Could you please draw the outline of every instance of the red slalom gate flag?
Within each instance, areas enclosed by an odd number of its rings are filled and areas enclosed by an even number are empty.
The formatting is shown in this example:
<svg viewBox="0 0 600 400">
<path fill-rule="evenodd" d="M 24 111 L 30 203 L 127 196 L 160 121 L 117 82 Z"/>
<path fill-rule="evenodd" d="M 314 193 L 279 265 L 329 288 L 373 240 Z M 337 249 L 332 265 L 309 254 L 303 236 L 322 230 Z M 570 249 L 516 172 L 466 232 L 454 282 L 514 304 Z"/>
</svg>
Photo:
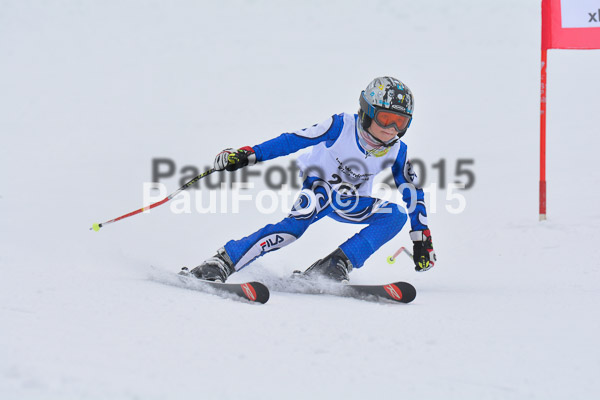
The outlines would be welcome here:
<svg viewBox="0 0 600 400">
<path fill-rule="evenodd" d="M 540 109 L 540 157 L 539 216 L 540 220 L 546 220 L 546 97 L 547 81 L 546 77 L 547 61 L 547 49 L 600 49 L 600 0 L 542 0 L 542 29 L 541 52 L 541 86 Z"/>
<path fill-rule="evenodd" d="M 542 49 L 600 49 L 600 0 L 542 0 Z"/>
</svg>

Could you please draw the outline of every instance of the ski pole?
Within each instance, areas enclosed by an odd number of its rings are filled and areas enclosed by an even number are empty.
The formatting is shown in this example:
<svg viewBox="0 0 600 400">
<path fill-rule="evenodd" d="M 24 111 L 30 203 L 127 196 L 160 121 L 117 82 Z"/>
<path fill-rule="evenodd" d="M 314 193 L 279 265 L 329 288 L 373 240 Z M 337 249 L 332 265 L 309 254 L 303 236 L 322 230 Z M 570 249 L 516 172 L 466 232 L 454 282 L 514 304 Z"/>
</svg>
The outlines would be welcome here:
<svg viewBox="0 0 600 400">
<path fill-rule="evenodd" d="M 193 185 L 201 179 L 216 171 L 212 168 L 195 177 L 186 183 L 176 191 L 163 199 L 150 205 L 121 216 L 105 222 L 101 223 L 94 223 L 90 230 L 99 231 L 99 229 L 105 225 L 116 222 L 129 217 L 151 209 L 161 205 L 167 202 L 173 198 L 182 191 L 187 189 Z"/>
<path fill-rule="evenodd" d="M 408 250 L 404 247 L 400 247 L 394 254 L 393 256 L 388 257 L 387 261 L 389 264 L 393 264 L 395 262 L 396 258 L 401 252 L 405 252 L 411 259 L 413 258 L 413 254 Z"/>
</svg>

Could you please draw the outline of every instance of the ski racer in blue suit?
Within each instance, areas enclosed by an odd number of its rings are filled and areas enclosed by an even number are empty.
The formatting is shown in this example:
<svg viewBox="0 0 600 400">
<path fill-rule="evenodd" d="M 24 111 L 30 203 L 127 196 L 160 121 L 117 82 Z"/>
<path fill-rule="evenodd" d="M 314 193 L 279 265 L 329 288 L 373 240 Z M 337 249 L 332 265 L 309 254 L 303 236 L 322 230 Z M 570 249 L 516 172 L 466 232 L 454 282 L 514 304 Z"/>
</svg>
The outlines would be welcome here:
<svg viewBox="0 0 600 400">
<path fill-rule="evenodd" d="M 436 260 L 429 228 L 423 191 L 415 185 L 416 176 L 407 157 L 407 146 L 400 139 L 406 132 L 411 123 L 414 106 L 413 94 L 401 81 L 391 77 L 380 77 L 373 80 L 359 96 L 360 108 L 358 114 L 337 114 L 312 127 L 291 133 L 286 133 L 256 146 L 222 150 L 215 158 L 215 169 L 233 171 L 246 166 L 287 155 L 312 145 L 312 152 L 299 156 L 298 163 L 304 180 L 302 189 L 288 216 L 276 224 L 269 224 L 246 237 L 228 242 L 213 256 L 191 271 L 196 278 L 224 282 L 232 274 L 266 253 L 283 247 L 300 238 L 310 225 L 327 216 L 344 223 L 367 224 L 364 228 L 343 243 L 330 254 L 314 263 L 303 273 L 307 276 L 322 276 L 337 281 L 348 282 L 351 269 L 362 267 L 367 259 L 384 244 L 397 235 L 409 218 L 411 227 L 410 236 L 413 242 L 413 258 L 417 272 L 432 269 Z M 408 211 L 396 204 L 371 197 L 374 176 L 390 166 L 396 185 L 401 192 Z"/>
</svg>

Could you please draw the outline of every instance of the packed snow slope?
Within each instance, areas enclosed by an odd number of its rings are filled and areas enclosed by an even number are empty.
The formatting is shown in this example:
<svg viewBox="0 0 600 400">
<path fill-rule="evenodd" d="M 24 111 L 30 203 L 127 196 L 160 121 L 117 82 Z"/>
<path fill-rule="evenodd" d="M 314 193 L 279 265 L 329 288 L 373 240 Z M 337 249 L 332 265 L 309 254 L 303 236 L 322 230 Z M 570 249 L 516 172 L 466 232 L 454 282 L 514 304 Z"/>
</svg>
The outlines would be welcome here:
<svg viewBox="0 0 600 400">
<path fill-rule="evenodd" d="M 540 0 L 328 1 L 132 1 L 0 1 L 0 398 L 8 399 L 339 398 L 357 399 L 396 396 L 412 399 L 587 399 L 600 397 L 600 317 L 600 260 L 596 246 L 600 235 L 600 174 L 598 168 L 600 88 L 598 51 L 550 51 L 548 63 L 548 222 L 537 221 L 540 41 Z M 163 284 L 160 276 L 200 262 L 231 238 L 240 238 L 287 215 L 281 210 L 261 214 L 253 201 L 243 202 L 239 212 L 177 213 L 169 204 L 92 232 L 87 228 L 142 206 L 142 183 L 152 181 L 152 158 L 167 158 L 177 163 L 175 176 L 161 180 L 170 193 L 179 187 L 187 165 L 203 170 L 221 149 L 254 144 L 317 123 L 335 113 L 357 111 L 359 93 L 375 75 L 397 76 L 411 87 L 416 98 L 415 118 L 405 138 L 410 156 L 424 161 L 428 185 L 440 181 L 439 160 L 445 160 L 445 184 L 466 179 L 456 175 L 457 160 L 470 158 L 475 184 L 461 193 L 467 203 L 462 213 L 448 212 L 460 204 L 446 188 L 429 195 L 429 221 L 439 262 L 433 270 L 418 275 L 406 256 L 389 266 L 385 259 L 401 246 L 410 244 L 407 227 L 351 275 L 354 283 L 379 283 L 402 280 L 415 284 L 419 294 L 411 305 L 379 304 L 342 298 L 273 292 L 267 305 L 256 306 Z M 324 220 L 311 227 L 297 243 L 264 257 L 230 279 L 237 282 L 286 276 L 332 251 L 360 227 Z M 288 167 L 293 155 L 252 168 L 264 175 L 249 177 L 256 187 L 243 193 L 255 196 L 264 189 L 267 167 Z M 209 192 L 193 190 L 190 197 L 208 199 Z M 219 200 L 225 191 L 213 190 Z"/>
</svg>

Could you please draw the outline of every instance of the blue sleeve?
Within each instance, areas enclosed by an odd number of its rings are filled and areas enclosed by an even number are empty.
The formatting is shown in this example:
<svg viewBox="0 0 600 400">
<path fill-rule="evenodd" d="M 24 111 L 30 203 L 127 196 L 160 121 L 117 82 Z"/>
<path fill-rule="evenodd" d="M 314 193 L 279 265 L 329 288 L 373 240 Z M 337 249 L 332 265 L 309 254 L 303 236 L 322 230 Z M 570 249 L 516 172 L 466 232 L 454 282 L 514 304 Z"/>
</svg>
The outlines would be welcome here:
<svg viewBox="0 0 600 400">
<path fill-rule="evenodd" d="M 395 161 L 392 167 L 392 172 L 396 185 L 401 192 L 404 201 L 409 211 L 409 216 L 412 230 L 424 230 L 428 229 L 427 222 L 427 213 L 424 198 L 424 193 L 422 189 L 416 186 L 416 175 L 413 170 L 412 166 L 407 158 L 407 145 L 401 142 L 401 148 Z"/>
<path fill-rule="evenodd" d="M 321 123 L 292 133 L 284 133 L 277 137 L 257 145 L 253 146 L 258 161 L 265 161 L 293 153 L 301 149 L 318 144 L 324 141 L 333 143 L 339 136 L 343 127 L 343 114 L 338 115 L 334 115 Z"/>
</svg>

